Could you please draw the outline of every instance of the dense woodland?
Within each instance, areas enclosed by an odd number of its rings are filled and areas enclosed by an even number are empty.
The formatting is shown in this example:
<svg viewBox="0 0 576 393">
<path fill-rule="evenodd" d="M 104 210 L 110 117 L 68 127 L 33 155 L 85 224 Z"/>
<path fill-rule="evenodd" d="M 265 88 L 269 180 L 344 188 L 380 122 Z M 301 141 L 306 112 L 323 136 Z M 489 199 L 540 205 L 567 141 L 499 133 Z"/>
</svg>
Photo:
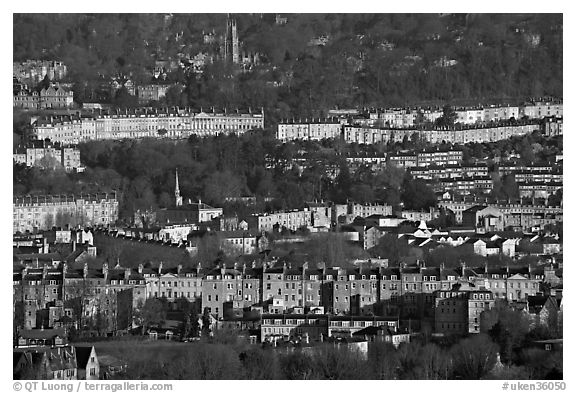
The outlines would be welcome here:
<svg viewBox="0 0 576 393">
<path fill-rule="evenodd" d="M 239 73 L 230 65 L 220 61 L 209 64 L 201 75 L 179 71 L 168 74 L 168 82 L 181 82 L 182 88 L 174 88 L 168 95 L 166 104 L 198 107 L 264 107 L 272 123 L 280 118 L 319 116 L 334 107 L 377 106 L 452 103 L 469 104 L 518 101 L 529 97 L 549 95 L 562 98 L 562 51 L 563 39 L 562 14 L 287 14 L 288 24 L 277 25 L 273 14 L 239 14 L 233 16 L 237 21 L 242 51 L 261 54 L 262 63 L 248 72 Z M 154 61 L 206 53 L 219 59 L 220 44 L 204 44 L 203 33 L 213 32 L 219 37 L 225 33 L 226 14 L 14 14 L 14 62 L 29 59 L 59 59 L 69 66 L 69 82 L 74 83 L 75 101 L 93 100 L 98 86 L 113 76 L 129 74 L 136 84 L 150 82 Z M 312 38 L 327 37 L 325 44 L 311 43 Z M 132 105 L 134 100 L 119 100 L 118 105 Z"/>
<path fill-rule="evenodd" d="M 193 137 L 186 141 L 156 140 L 93 141 L 80 144 L 82 162 L 87 167 L 84 173 L 66 173 L 62 170 L 42 166 L 29 168 L 14 164 L 14 194 L 59 194 L 118 190 L 121 196 L 121 218 L 130 219 L 135 210 L 174 206 L 175 172 L 178 168 L 180 190 L 185 199 L 195 202 L 199 199 L 213 205 L 224 206 L 227 211 L 236 213 L 241 220 L 254 211 L 272 211 L 282 209 L 302 208 L 308 200 L 330 200 L 341 203 L 352 200 L 362 203 L 385 202 L 397 207 L 401 204 L 408 209 L 427 209 L 436 203 L 435 195 L 422 180 L 415 180 L 404 170 L 391 165 L 380 171 L 373 172 L 367 168 L 351 171 L 344 158 L 350 155 L 375 154 L 406 149 L 427 147 L 425 143 L 415 140 L 406 140 L 402 143 L 369 146 L 347 145 L 337 140 L 317 142 L 301 142 L 277 144 L 271 131 L 258 131 L 241 136 Z M 493 143 L 474 143 L 463 146 L 465 163 L 477 159 L 488 159 L 492 168 L 496 157 L 519 154 L 521 163 L 554 162 L 556 154 L 562 152 L 562 137 L 545 138 L 538 131 L 533 134 Z M 518 188 L 512 177 L 500 178 L 494 173 L 494 196 L 502 198 L 518 198 Z M 257 204 L 251 207 L 235 204 L 224 203 L 225 197 L 257 196 Z M 313 163 L 308 168 L 284 167 L 293 160 L 304 155 Z M 338 168 L 340 172 L 332 182 L 328 175 L 330 168 Z M 267 157 L 269 162 L 278 163 L 274 169 L 267 169 Z M 266 197 L 275 198 L 272 202 L 263 203 Z"/>
</svg>

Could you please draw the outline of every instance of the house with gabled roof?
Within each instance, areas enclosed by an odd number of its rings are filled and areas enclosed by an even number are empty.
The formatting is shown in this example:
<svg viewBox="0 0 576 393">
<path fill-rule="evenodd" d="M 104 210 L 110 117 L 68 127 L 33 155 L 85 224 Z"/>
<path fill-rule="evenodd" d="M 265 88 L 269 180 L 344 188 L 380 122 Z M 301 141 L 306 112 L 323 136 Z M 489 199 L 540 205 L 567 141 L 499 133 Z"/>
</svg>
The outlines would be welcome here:
<svg viewBox="0 0 576 393">
<path fill-rule="evenodd" d="M 62 347 L 44 347 L 20 349 L 14 349 L 14 376 L 20 378 L 40 380 L 77 380 L 77 365 L 75 348 L 71 346 L 64 346 Z M 19 353 L 23 353 L 23 355 L 16 355 Z"/>
<path fill-rule="evenodd" d="M 20 330 L 16 343 L 16 347 L 21 348 L 40 347 L 45 346 L 54 347 L 66 345 L 67 342 L 65 329 L 42 329 L 24 329 Z"/>
<path fill-rule="evenodd" d="M 96 351 L 94 346 L 75 346 L 77 369 L 77 379 L 82 380 L 98 380 L 100 376 L 100 367 Z"/>
<path fill-rule="evenodd" d="M 474 227 L 477 233 L 484 233 L 504 230 L 504 215 L 500 209 L 492 206 L 488 206 L 476 205 L 462 212 L 462 222 L 464 226 L 470 226 Z"/>
<path fill-rule="evenodd" d="M 532 328 L 538 327 L 542 327 L 548 330 L 553 334 L 558 333 L 558 319 L 559 307 L 556 298 L 551 296 L 536 295 L 534 296 L 527 296 L 526 300 Z"/>
</svg>

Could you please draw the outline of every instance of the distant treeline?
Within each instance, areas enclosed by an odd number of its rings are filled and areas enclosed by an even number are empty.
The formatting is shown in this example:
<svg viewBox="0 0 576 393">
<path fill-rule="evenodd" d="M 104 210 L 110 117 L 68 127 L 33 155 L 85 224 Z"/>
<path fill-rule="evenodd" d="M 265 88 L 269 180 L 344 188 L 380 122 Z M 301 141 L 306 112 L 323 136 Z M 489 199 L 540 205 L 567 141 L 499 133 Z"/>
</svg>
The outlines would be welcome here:
<svg viewBox="0 0 576 393">
<path fill-rule="evenodd" d="M 264 107 L 272 121 L 280 118 L 322 116 L 329 108 L 358 106 L 401 106 L 419 103 L 464 103 L 509 102 L 533 96 L 563 96 L 563 18 L 560 14 L 287 14 L 287 24 L 275 24 L 275 14 L 239 14 L 231 16 L 237 20 L 242 51 L 261 53 L 262 64 L 245 73 L 236 73 L 234 68 L 220 61 L 207 65 L 202 76 L 180 70 L 169 75 L 168 82 L 180 82 L 184 88 L 171 91 L 166 100 L 169 105 L 188 105 L 198 107 Z M 219 37 L 224 34 L 226 23 L 225 14 L 46 14 L 14 14 L 14 60 L 37 59 L 59 59 L 69 66 L 69 81 L 75 84 L 75 100 L 92 100 L 99 85 L 114 75 L 129 75 L 137 83 L 150 83 L 154 61 L 176 57 L 178 53 L 193 56 L 200 52 L 211 54 L 218 60 L 220 51 Z M 203 34 L 215 30 L 216 43 L 204 43 Z M 122 94 L 116 105 L 136 104 Z M 310 40 L 325 37 L 322 43 Z"/>
</svg>

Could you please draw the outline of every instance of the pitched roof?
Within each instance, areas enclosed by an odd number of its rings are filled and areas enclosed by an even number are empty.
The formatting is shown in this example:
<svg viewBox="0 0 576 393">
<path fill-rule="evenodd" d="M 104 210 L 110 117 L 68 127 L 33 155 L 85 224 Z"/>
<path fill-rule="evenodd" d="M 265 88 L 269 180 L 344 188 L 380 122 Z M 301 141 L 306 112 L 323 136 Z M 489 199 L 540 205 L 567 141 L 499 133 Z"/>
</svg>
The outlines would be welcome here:
<svg viewBox="0 0 576 393">
<path fill-rule="evenodd" d="M 75 348 L 76 352 L 76 356 L 77 364 L 78 368 L 85 369 L 90 358 L 90 356 L 94 347 L 92 346 L 76 346 Z"/>
<path fill-rule="evenodd" d="M 65 332 L 63 328 L 56 328 L 52 329 L 25 329 L 20 331 L 20 337 L 27 339 L 48 339 L 56 337 L 56 336 L 61 337 L 65 337 Z"/>
</svg>

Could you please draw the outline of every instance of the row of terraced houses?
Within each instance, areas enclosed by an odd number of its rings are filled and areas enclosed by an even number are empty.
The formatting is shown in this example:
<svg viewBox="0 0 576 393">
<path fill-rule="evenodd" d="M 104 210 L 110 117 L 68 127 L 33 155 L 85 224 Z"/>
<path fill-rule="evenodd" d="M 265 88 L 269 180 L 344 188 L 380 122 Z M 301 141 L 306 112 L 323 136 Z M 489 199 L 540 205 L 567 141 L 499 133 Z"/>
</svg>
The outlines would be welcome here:
<svg viewBox="0 0 576 393">
<path fill-rule="evenodd" d="M 448 269 L 440 267 L 413 266 L 345 269 L 341 268 L 309 268 L 306 262 L 300 269 L 278 264 L 220 266 L 213 269 L 180 266 L 172 268 L 139 266 L 135 269 L 118 266 L 111 268 L 106 264 L 99 268 L 62 263 L 52 265 L 22 266 L 14 269 L 13 288 L 14 304 L 15 319 L 28 329 L 38 327 L 64 327 L 71 322 L 85 326 L 97 317 L 107 321 L 107 330 L 126 329 L 132 324 L 131 317 L 147 298 L 165 298 L 176 310 L 184 299 L 194 304 L 197 310 L 206 310 L 219 319 L 229 316 L 235 311 L 258 306 L 264 312 L 275 314 L 293 313 L 320 306 L 327 314 L 344 315 L 374 315 L 421 319 L 434 319 L 437 299 L 445 296 L 446 291 L 466 290 L 472 293 L 491 293 L 490 300 L 504 299 L 510 302 L 521 302 L 542 292 L 542 283 L 558 284 L 561 280 L 550 264 L 537 267 L 488 267 Z"/>
<path fill-rule="evenodd" d="M 346 141 L 364 144 L 395 142 L 402 142 L 404 136 L 410 138 L 418 125 L 433 124 L 444 115 L 441 107 L 432 108 L 416 107 L 414 108 L 398 108 L 372 109 L 363 111 L 353 110 L 345 116 L 333 116 L 338 114 L 342 115 L 346 111 L 330 111 L 331 118 L 282 120 L 278 125 L 276 137 L 281 141 L 298 140 L 318 140 L 339 138 L 342 134 Z M 492 105 L 480 107 L 454 108 L 456 124 L 464 128 L 457 132 L 442 130 L 432 130 L 416 132 L 421 138 L 433 143 L 444 140 L 448 142 L 458 143 L 493 141 L 507 138 L 513 135 L 521 135 L 530 131 L 531 127 L 495 127 L 494 124 L 505 123 L 513 119 L 533 120 L 538 119 L 563 117 L 563 104 L 561 100 L 553 99 L 530 100 L 518 106 L 504 106 Z M 561 132 L 561 128 L 555 128 L 555 133 Z M 547 122 L 547 128 L 551 128 L 551 123 Z"/>
<path fill-rule="evenodd" d="M 136 138 L 186 138 L 192 135 L 205 136 L 234 133 L 241 134 L 254 129 L 260 129 L 264 127 L 264 111 L 254 112 L 226 111 L 194 111 L 190 109 L 175 108 L 152 109 L 138 109 L 119 111 L 99 112 L 89 116 L 80 115 L 51 117 L 37 119 L 33 126 L 33 131 L 36 138 L 40 140 L 49 139 L 53 142 L 58 142 L 66 144 L 76 144 L 90 140 L 102 140 Z"/>
</svg>

